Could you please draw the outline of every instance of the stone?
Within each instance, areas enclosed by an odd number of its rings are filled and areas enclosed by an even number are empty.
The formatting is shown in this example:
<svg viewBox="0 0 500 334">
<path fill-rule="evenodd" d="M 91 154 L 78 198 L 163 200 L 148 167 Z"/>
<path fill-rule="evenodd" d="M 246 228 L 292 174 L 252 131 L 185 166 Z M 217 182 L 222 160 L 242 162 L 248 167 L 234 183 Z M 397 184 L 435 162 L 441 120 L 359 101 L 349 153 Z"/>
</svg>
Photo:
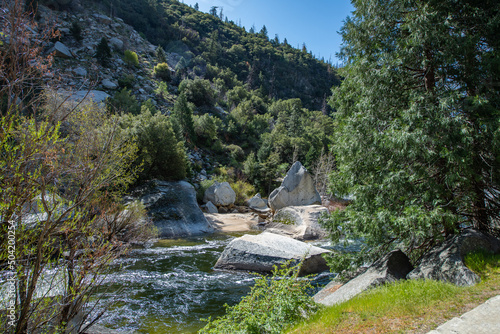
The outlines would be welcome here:
<svg viewBox="0 0 500 334">
<path fill-rule="evenodd" d="M 468 312 L 457 318 L 454 318 L 445 323 L 434 330 L 427 333 L 429 334 L 467 334 L 471 333 L 478 334 L 483 334 L 500 333 L 500 296 L 495 296 Z"/>
<path fill-rule="evenodd" d="M 303 260 L 299 274 L 304 275 L 321 272 L 329 269 L 322 255 L 330 252 L 330 251 L 284 236 L 266 232 L 258 235 L 245 235 L 239 238 L 232 240 L 222 253 L 214 267 L 216 269 L 239 270 L 267 273 L 271 272 L 275 265 L 280 266 L 287 261 L 292 260 L 292 264 L 296 264 Z"/>
<path fill-rule="evenodd" d="M 274 190 L 269 197 L 269 205 L 274 212 L 284 207 L 291 206 L 297 206 L 317 204 L 321 204 L 321 198 L 315 187 L 313 178 L 312 177 L 304 166 L 297 160 L 292 166 L 285 177 L 280 187 Z"/>
<path fill-rule="evenodd" d="M 328 209 L 320 205 L 313 205 L 309 206 L 300 206 L 286 207 L 279 210 L 274 215 L 270 224 L 266 227 L 266 231 L 284 235 L 300 240 L 309 240 L 322 239 L 327 237 L 327 231 L 320 226 L 318 222 L 321 215 L 328 212 Z"/>
<path fill-rule="evenodd" d="M 84 77 L 87 76 L 87 70 L 85 68 L 81 67 L 78 67 L 72 70 L 75 75 L 76 73 L 76 75 Z"/>
<path fill-rule="evenodd" d="M 471 286 L 480 282 L 480 277 L 465 266 L 463 261 L 465 256 L 469 253 L 480 250 L 496 254 L 500 253 L 500 241 L 492 236 L 483 233 L 473 229 L 467 229 L 458 235 L 452 236 L 423 256 L 416 268 L 408 274 L 408 279 L 430 279 L 443 281 L 452 283 L 459 286 Z"/>
<path fill-rule="evenodd" d="M 210 202 L 207 202 L 205 206 L 206 208 L 208 213 L 213 213 L 211 214 L 218 213 L 218 209 L 217 208 L 213 203 L 209 201 Z"/>
<path fill-rule="evenodd" d="M 101 83 L 102 84 L 104 88 L 112 90 L 116 89 L 118 86 L 119 85 L 115 83 L 108 79 L 103 79 Z"/>
<path fill-rule="evenodd" d="M 104 24 L 110 24 L 112 23 L 112 19 L 109 17 L 105 15 L 99 14 L 93 14 L 94 17 L 99 23 Z"/>
<path fill-rule="evenodd" d="M 406 278 L 406 276 L 413 268 L 407 256 L 400 250 L 394 250 L 374 263 L 362 274 L 356 277 L 340 287 L 338 282 L 334 281 L 330 283 L 321 290 L 313 297 L 316 302 L 323 305 L 330 306 L 349 300 L 360 293 L 370 288 L 374 287 Z"/>
<path fill-rule="evenodd" d="M 73 55 L 69 48 L 61 42 L 57 41 L 54 46 L 51 50 L 50 52 L 54 52 L 54 54 L 56 57 L 65 58 L 73 58 Z"/>
<path fill-rule="evenodd" d="M 255 210 L 258 211 L 265 211 L 269 210 L 269 209 L 266 202 L 263 200 L 262 199 L 260 194 L 259 193 L 255 195 L 255 196 L 248 200 L 247 204 L 250 208 Z"/>
<path fill-rule="evenodd" d="M 210 201 L 217 206 L 226 206 L 234 204 L 236 198 L 236 194 L 229 184 L 228 182 L 224 182 L 220 183 L 216 181 L 213 185 L 208 188 L 205 192 L 203 201 L 206 203 Z"/>
<path fill-rule="evenodd" d="M 69 100 L 75 102 L 73 103 L 87 102 L 91 100 L 96 103 L 101 104 L 107 99 L 110 95 L 105 92 L 97 90 L 85 90 L 73 92 L 64 91 L 60 90 L 59 93 L 64 96 L 69 96 Z"/>
<path fill-rule="evenodd" d="M 123 41 L 120 39 L 116 37 L 114 37 L 109 40 L 110 45 L 117 50 L 122 50 L 124 45 Z"/>
<path fill-rule="evenodd" d="M 194 187 L 190 184 L 184 181 L 172 182 L 153 180 L 148 182 L 144 185 L 133 190 L 131 194 L 132 198 L 138 199 L 144 204 L 148 216 L 157 228 L 160 238 L 175 238 L 200 235 L 213 232 L 213 229 L 205 217 L 198 205 L 196 199 L 196 193 Z"/>
</svg>

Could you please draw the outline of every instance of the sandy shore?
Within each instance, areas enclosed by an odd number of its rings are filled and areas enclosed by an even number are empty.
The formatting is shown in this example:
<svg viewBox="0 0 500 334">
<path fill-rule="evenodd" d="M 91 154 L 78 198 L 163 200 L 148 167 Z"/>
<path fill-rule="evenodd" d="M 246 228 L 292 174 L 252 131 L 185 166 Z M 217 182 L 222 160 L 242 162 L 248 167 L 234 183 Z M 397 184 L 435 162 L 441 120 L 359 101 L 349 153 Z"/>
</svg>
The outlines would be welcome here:
<svg viewBox="0 0 500 334">
<path fill-rule="evenodd" d="M 221 232 L 240 232 L 253 231 L 258 230 L 259 216 L 255 213 L 251 212 L 249 213 L 245 213 L 211 214 L 205 213 L 205 216 L 215 229 Z"/>
</svg>

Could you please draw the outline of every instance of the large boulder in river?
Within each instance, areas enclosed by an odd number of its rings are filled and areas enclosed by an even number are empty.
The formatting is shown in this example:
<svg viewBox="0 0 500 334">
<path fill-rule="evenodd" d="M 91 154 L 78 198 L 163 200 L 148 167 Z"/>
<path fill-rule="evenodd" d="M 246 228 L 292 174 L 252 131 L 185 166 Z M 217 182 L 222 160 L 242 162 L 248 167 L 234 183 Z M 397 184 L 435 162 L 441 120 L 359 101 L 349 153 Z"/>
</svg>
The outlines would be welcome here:
<svg viewBox="0 0 500 334">
<path fill-rule="evenodd" d="M 216 182 L 205 191 L 204 198 L 205 203 L 211 202 L 217 206 L 228 206 L 234 204 L 236 198 L 236 194 L 229 184 L 228 182 L 224 182 L 220 183 L 216 181 Z"/>
<path fill-rule="evenodd" d="M 275 265 L 279 266 L 288 260 L 292 260 L 294 264 L 303 260 L 299 275 L 304 275 L 321 272 L 329 269 L 322 255 L 330 251 L 284 236 L 266 232 L 258 235 L 245 235 L 239 238 L 232 240 L 222 253 L 214 268 L 219 269 L 242 270 L 267 273 L 272 271 Z"/>
<path fill-rule="evenodd" d="M 315 187 L 314 180 L 305 167 L 297 160 L 292 166 L 285 177 L 280 187 L 274 190 L 269 197 L 269 205 L 274 212 L 284 207 L 293 206 L 299 206 L 317 204 L 321 204 L 321 198 Z"/>
<path fill-rule="evenodd" d="M 483 233 L 473 229 L 467 229 L 459 235 L 456 235 L 446 240 L 440 245 L 434 248 L 423 257 L 416 268 L 408 274 L 408 279 L 430 279 L 443 281 L 452 283 L 459 286 L 469 286 L 474 285 L 480 281 L 480 277 L 465 266 L 463 261 L 465 256 L 469 253 L 476 251 L 484 251 L 497 254 L 500 253 L 500 241 L 492 236 Z"/>
<path fill-rule="evenodd" d="M 172 182 L 153 180 L 138 188 L 132 192 L 132 196 L 141 200 L 145 207 L 148 215 L 158 229 L 160 238 L 174 238 L 198 235 L 206 233 L 213 232 L 213 228 L 206 219 L 197 203 L 195 188 L 190 184 L 184 181 Z"/>
<path fill-rule="evenodd" d="M 407 256 L 400 250 L 396 250 L 389 253 L 381 259 L 372 264 L 364 273 L 356 277 L 345 284 L 339 287 L 337 282 L 334 281 L 327 285 L 314 296 L 314 300 L 318 303 L 328 306 L 334 305 L 350 299 L 362 292 L 370 288 L 405 278 L 406 276 L 413 268 Z"/>
<path fill-rule="evenodd" d="M 327 232 L 319 225 L 318 220 L 321 215 L 328 212 L 328 209 L 320 205 L 311 205 L 309 206 L 295 206 L 282 208 L 276 212 L 270 224 L 266 225 L 266 231 L 284 235 L 300 240 L 308 240 L 321 239 L 327 237 Z"/>
</svg>

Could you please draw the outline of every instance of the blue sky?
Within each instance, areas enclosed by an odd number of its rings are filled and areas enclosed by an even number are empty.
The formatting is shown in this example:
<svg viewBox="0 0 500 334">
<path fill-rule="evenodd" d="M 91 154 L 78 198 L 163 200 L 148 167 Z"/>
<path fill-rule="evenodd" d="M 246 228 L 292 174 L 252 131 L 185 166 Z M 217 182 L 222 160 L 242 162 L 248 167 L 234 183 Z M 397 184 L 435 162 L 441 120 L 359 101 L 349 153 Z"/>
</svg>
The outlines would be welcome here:
<svg viewBox="0 0 500 334">
<path fill-rule="evenodd" d="M 314 55 L 320 58 L 323 57 L 327 60 L 331 59 L 333 63 L 338 63 L 335 54 L 339 51 L 342 40 L 338 33 L 346 17 L 351 15 L 353 8 L 349 0 L 314 0 L 310 1 L 300 0 L 179 0 L 186 4 L 194 6 L 197 2 L 201 11 L 208 12 L 212 6 L 222 7 L 224 16 L 236 23 L 240 22 L 248 31 L 253 25 L 258 32 L 265 24 L 268 31 L 269 38 L 274 38 L 276 33 L 282 42 L 285 37 L 292 46 L 301 48 L 305 42 L 308 51 L 312 51 Z"/>
</svg>

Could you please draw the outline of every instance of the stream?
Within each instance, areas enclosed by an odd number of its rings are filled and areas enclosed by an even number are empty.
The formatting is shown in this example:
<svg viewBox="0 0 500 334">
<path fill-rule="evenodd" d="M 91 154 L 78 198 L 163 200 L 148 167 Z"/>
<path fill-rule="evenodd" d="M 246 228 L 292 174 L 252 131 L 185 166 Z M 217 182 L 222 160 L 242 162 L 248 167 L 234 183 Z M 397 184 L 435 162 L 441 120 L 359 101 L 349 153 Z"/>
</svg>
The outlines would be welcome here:
<svg viewBox="0 0 500 334">
<path fill-rule="evenodd" d="M 134 249 L 125 257 L 115 260 L 112 265 L 112 271 L 105 279 L 97 295 L 104 304 L 110 305 L 109 309 L 99 321 L 100 325 L 124 331 L 135 331 L 139 333 L 195 333 L 206 324 L 201 318 L 216 317 L 225 314 L 224 304 L 233 305 L 249 292 L 257 276 L 252 273 L 219 271 L 212 268 L 224 248 L 235 236 L 225 235 L 211 235 L 211 236 L 188 239 L 168 240 L 161 240 L 148 249 Z M 323 273 L 314 278 L 313 285 L 325 285 L 332 275 L 328 273 Z"/>
</svg>

